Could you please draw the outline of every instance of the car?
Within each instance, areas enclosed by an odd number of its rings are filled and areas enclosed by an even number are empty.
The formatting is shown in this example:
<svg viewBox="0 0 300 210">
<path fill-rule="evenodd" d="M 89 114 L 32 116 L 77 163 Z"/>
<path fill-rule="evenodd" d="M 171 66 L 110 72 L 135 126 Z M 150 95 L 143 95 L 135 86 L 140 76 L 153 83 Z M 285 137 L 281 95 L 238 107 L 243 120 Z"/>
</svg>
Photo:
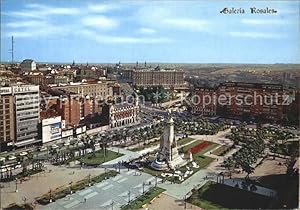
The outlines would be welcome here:
<svg viewBox="0 0 300 210">
<path fill-rule="evenodd" d="M 68 141 L 64 143 L 64 146 L 69 146 L 70 144 L 70 142 Z"/>
<path fill-rule="evenodd" d="M 47 147 L 43 146 L 42 146 L 38 148 L 38 151 L 42 152 L 40 151 L 46 151 L 47 149 Z"/>
<path fill-rule="evenodd" d="M 5 162 L 6 159 L 4 157 L 0 157 L 0 162 Z"/>
<path fill-rule="evenodd" d="M 19 156 L 24 156 L 28 155 L 28 153 L 24 151 L 20 153 Z"/>
<path fill-rule="evenodd" d="M 17 164 L 16 166 L 15 164 L 15 169 L 20 168 L 23 166 L 21 164 Z"/>
<path fill-rule="evenodd" d="M 57 149 L 59 147 L 55 144 L 54 143 L 51 147 L 53 148 L 51 149 Z"/>
<path fill-rule="evenodd" d="M 10 155 L 6 158 L 9 160 L 15 160 L 17 158 L 15 156 L 11 155 Z"/>
</svg>

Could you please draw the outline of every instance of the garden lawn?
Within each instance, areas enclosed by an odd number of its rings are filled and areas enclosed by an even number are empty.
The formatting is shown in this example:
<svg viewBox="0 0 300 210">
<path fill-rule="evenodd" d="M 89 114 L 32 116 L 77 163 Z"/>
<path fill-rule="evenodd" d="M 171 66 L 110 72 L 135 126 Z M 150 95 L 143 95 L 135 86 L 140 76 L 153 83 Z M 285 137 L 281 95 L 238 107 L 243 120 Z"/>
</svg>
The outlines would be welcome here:
<svg viewBox="0 0 300 210">
<path fill-rule="evenodd" d="M 222 146 L 213 151 L 212 154 L 219 156 L 224 156 L 229 150 L 230 146 L 224 145 L 222 145 Z"/>
<path fill-rule="evenodd" d="M 87 165 L 99 165 L 103 163 L 114 159 L 122 156 L 124 154 L 122 154 L 108 150 L 106 150 L 106 154 L 104 159 L 104 152 L 103 150 L 99 150 L 95 152 L 95 156 L 93 156 L 93 153 L 90 153 L 85 155 L 80 159 L 79 160 Z"/>
<path fill-rule="evenodd" d="M 199 144 L 203 142 L 204 141 L 198 140 L 181 148 L 185 154 L 185 152 L 186 152 L 190 149 Z"/>
<path fill-rule="evenodd" d="M 142 142 L 140 147 L 136 147 L 132 149 L 129 149 L 129 150 L 134 152 L 141 151 L 141 150 L 155 146 L 159 144 L 159 140 L 158 139 L 154 141 L 144 145 L 143 144 Z"/>
<path fill-rule="evenodd" d="M 179 146 L 187 144 L 192 141 L 196 139 L 190 138 L 184 138 L 177 141 L 178 146 Z"/>
<path fill-rule="evenodd" d="M 127 205 L 121 208 L 121 210 L 128 210 L 133 209 L 133 210 L 137 209 L 141 209 L 143 205 L 148 204 L 149 204 L 151 200 L 160 194 L 164 191 L 165 191 L 164 189 L 157 187 L 155 187 L 151 189 L 143 195 L 142 195 L 136 199 L 132 201 Z"/>
<path fill-rule="evenodd" d="M 209 181 L 205 185 L 195 192 L 193 192 L 192 196 L 187 199 L 188 202 L 198 206 L 204 209 L 259 209 L 259 208 L 263 209 L 267 209 L 270 203 L 271 199 L 267 197 L 237 188 L 224 185 Z"/>
</svg>

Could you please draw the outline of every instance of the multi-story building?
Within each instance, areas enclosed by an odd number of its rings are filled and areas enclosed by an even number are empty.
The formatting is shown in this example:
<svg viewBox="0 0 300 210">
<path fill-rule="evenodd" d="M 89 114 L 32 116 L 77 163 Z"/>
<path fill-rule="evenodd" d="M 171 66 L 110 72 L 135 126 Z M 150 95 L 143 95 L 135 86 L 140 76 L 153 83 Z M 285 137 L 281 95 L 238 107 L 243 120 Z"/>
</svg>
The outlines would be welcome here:
<svg viewBox="0 0 300 210">
<path fill-rule="evenodd" d="M 39 108 L 40 101 L 39 94 L 39 86 L 29 85 L 25 85 L 21 86 L 12 86 L 12 90 L 15 102 L 15 129 L 16 139 L 15 146 L 22 146 L 33 143 L 39 141 L 38 136 L 39 114 L 40 109 Z"/>
<path fill-rule="evenodd" d="M 57 90 L 62 90 L 70 93 L 77 94 L 83 96 L 88 96 L 97 98 L 105 100 L 107 96 L 111 96 L 112 94 L 112 88 L 108 88 L 108 84 L 105 82 L 100 82 L 102 83 L 83 84 L 77 84 L 75 83 L 70 85 L 53 87 L 51 88 Z"/>
<path fill-rule="evenodd" d="M 274 120 L 283 118 L 283 112 L 282 97 L 284 93 L 282 85 L 274 84 L 250 83 L 228 82 L 219 85 L 218 90 L 218 96 L 225 95 L 227 98 L 224 106 L 231 115 L 235 116 L 250 115 L 254 117 L 261 117 Z"/>
<path fill-rule="evenodd" d="M 55 108 L 58 113 L 62 118 L 62 120 L 64 120 L 67 126 L 71 125 L 72 126 L 76 126 L 79 124 L 81 116 L 80 111 L 80 106 L 81 108 L 80 101 L 80 97 L 75 95 L 76 96 L 68 95 L 70 96 L 65 96 L 61 98 L 58 99 Z"/>
<path fill-rule="evenodd" d="M 37 72 L 33 73 L 30 72 L 29 74 L 25 74 L 24 77 L 26 80 L 33 84 L 38 85 L 47 86 L 49 84 L 54 84 L 54 78 L 52 76 L 48 75 L 46 75 L 46 76 L 41 73 Z"/>
<path fill-rule="evenodd" d="M 36 64 L 34 60 L 30 59 L 25 59 L 25 61 L 24 59 L 20 65 L 22 71 L 32 71 L 36 70 Z"/>
<path fill-rule="evenodd" d="M 186 85 L 184 79 L 184 72 L 180 70 L 168 69 L 161 69 L 157 67 L 158 68 L 152 69 L 144 69 L 124 70 L 123 73 L 123 77 L 128 80 L 132 82 L 133 85 L 146 87 L 150 87 L 161 86 L 168 89 L 178 89 L 185 88 Z"/>
<path fill-rule="evenodd" d="M 1 87 L 0 90 L 0 152 L 2 151 L 6 151 L 8 146 L 12 145 L 12 144 L 15 140 L 15 133 L 14 112 L 14 106 L 12 93 L 12 89 L 9 87 Z"/>
<path fill-rule="evenodd" d="M 6 87 L 1 88 L 1 93 L 2 115 L 0 115 L 0 119 L 3 125 L 3 131 L 4 131 L 1 140 L 1 142 L 7 142 L 5 146 L 14 146 L 19 147 L 38 142 L 39 141 L 38 136 L 39 112 L 39 86 L 27 85 L 18 86 Z"/>
<path fill-rule="evenodd" d="M 192 104 L 191 109 L 192 107 L 191 111 L 192 113 L 197 114 L 204 116 L 215 116 L 216 114 L 217 108 L 217 104 L 215 100 L 217 96 L 216 89 L 214 88 L 208 88 L 202 87 L 204 88 L 196 88 L 194 91 L 193 96 L 194 96 L 190 102 Z"/>
<path fill-rule="evenodd" d="M 97 100 L 93 98 L 88 96 L 84 97 L 76 95 L 68 94 L 70 95 L 65 95 L 57 99 L 53 107 L 58 114 L 65 122 L 66 126 L 77 126 L 79 125 L 81 120 L 85 119 L 85 118 L 94 114 L 100 112 L 100 105 Z"/>
<path fill-rule="evenodd" d="M 241 116 L 250 117 L 257 117 L 274 120 L 278 120 L 282 119 L 284 115 L 283 108 L 283 99 L 284 91 L 282 85 L 274 84 L 249 83 L 235 82 L 226 82 L 219 85 L 216 89 L 206 88 L 200 88 L 196 89 L 196 93 L 201 99 L 201 103 L 192 103 L 191 108 L 193 113 L 201 114 L 205 116 L 213 116 L 217 114 L 222 115 L 226 115 L 234 117 L 243 117 Z M 210 103 L 203 100 L 205 98 L 210 98 Z"/>
<path fill-rule="evenodd" d="M 124 126 L 135 123 L 138 123 L 139 119 L 138 117 L 139 109 L 138 101 L 136 100 L 135 102 L 131 103 L 125 102 L 117 104 L 105 104 L 102 111 L 103 120 L 107 122 L 104 123 L 107 124 L 112 128 Z"/>
</svg>

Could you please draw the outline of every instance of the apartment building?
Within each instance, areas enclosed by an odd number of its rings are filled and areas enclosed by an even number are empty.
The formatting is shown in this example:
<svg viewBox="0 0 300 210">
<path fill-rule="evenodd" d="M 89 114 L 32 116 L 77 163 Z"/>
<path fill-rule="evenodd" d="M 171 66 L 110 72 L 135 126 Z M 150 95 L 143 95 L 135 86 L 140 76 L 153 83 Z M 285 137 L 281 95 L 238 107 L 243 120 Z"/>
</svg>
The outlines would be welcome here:
<svg viewBox="0 0 300 210">
<path fill-rule="evenodd" d="M 40 110 L 39 91 L 39 86 L 29 85 L 24 85 L 22 86 L 13 86 L 12 89 L 15 102 L 15 121 L 16 139 L 15 146 L 24 146 L 28 144 L 34 143 L 38 141 L 38 136 L 39 114 Z"/>
<path fill-rule="evenodd" d="M 253 83 L 231 82 L 220 83 L 217 88 L 195 88 L 195 95 L 201 99 L 200 103 L 192 103 L 191 108 L 192 113 L 199 114 L 205 116 L 226 115 L 234 117 L 250 116 L 253 117 L 261 117 L 272 120 L 278 120 L 282 119 L 284 115 L 283 108 L 283 100 L 284 90 L 282 85 L 274 84 Z M 204 101 L 205 98 L 210 98 L 210 104 L 208 101 Z"/>
<path fill-rule="evenodd" d="M 112 95 L 112 89 L 108 88 L 108 84 L 105 82 L 100 82 L 102 83 L 83 84 L 78 84 L 74 83 L 70 85 L 62 86 L 52 87 L 52 89 L 57 90 L 62 90 L 71 93 L 83 96 L 88 96 L 97 98 L 102 99 L 106 99 L 106 97 Z"/>
<path fill-rule="evenodd" d="M 0 90 L 0 152 L 2 151 L 6 151 L 8 146 L 12 145 L 14 143 L 15 139 L 15 133 L 14 112 L 14 104 L 13 100 L 12 91 L 10 87 L 1 87 Z"/>
<path fill-rule="evenodd" d="M 6 147 L 10 146 L 14 146 L 19 147 L 38 142 L 39 141 L 38 136 L 39 112 L 39 86 L 29 85 L 22 85 L 20 86 L 4 87 L 0 88 L 1 95 L 0 110 L 0 120 L 1 128 L 3 124 L 3 132 L 0 132 L 0 140 Z"/>
<path fill-rule="evenodd" d="M 217 111 L 217 105 L 216 101 L 217 93 L 215 88 L 209 88 L 205 87 L 207 88 L 197 88 L 194 90 L 193 97 L 190 102 L 192 104 L 191 109 L 192 107 L 191 111 L 192 113 L 197 114 L 204 116 L 215 116 Z"/>
</svg>

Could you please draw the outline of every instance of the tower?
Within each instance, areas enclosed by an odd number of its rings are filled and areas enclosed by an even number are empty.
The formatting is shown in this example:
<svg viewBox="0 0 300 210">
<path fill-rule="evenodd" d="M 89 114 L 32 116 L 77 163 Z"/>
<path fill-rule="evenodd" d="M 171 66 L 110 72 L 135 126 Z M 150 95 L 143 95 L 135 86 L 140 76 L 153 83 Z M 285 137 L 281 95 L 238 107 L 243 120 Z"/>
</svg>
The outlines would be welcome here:
<svg viewBox="0 0 300 210">
<path fill-rule="evenodd" d="M 160 140 L 160 146 L 159 151 L 155 160 L 151 163 L 151 167 L 156 170 L 165 170 L 169 168 L 174 168 L 177 166 L 181 166 L 186 164 L 187 163 L 179 154 L 175 137 L 174 130 L 174 121 L 171 115 L 167 122 Z"/>
<path fill-rule="evenodd" d="M 13 65 L 14 61 L 14 38 L 12 35 L 11 40 L 11 49 L 9 49 L 9 53 L 11 54 L 11 62 Z"/>
</svg>

